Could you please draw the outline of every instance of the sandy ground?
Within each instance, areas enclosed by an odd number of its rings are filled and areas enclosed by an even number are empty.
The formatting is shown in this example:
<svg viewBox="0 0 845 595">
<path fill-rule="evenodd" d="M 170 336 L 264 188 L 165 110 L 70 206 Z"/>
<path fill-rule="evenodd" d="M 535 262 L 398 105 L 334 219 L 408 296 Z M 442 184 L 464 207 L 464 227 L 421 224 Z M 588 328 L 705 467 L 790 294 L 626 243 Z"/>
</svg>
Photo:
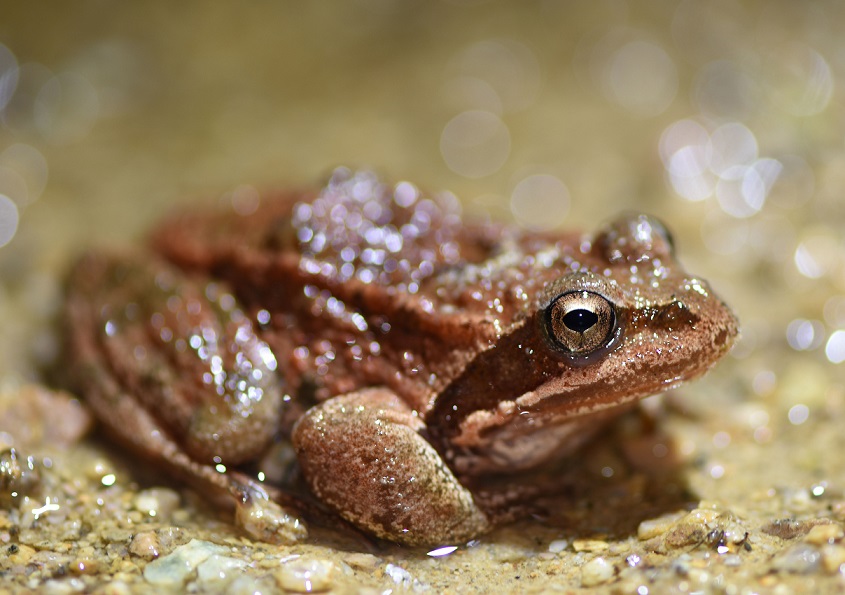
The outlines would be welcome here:
<svg viewBox="0 0 845 595">
<path fill-rule="evenodd" d="M 0 333 L 0 525 L 0 592 L 105 593 L 162 592 L 482 592 L 745 593 L 838 592 L 845 588 L 845 439 L 841 430 L 845 405 L 845 209 L 842 202 L 845 51 L 839 30 L 844 8 L 836 2 L 540 2 L 516 5 L 479 1 L 430 3 L 360 0 L 348 3 L 179 3 L 156 2 L 122 6 L 90 2 L 5 6 L 0 24 Z M 102 438 L 77 396 L 55 391 L 46 370 L 60 370 L 58 326 L 62 278 L 73 259 L 86 248 L 140 244 L 144 231 L 175 205 L 187 202 L 249 204 L 258 188 L 313 183 L 338 163 L 375 167 L 389 176 L 454 191 L 472 213 L 531 225 L 588 228 L 627 208 L 652 212 L 668 222 L 687 268 L 710 281 L 742 320 L 742 339 L 726 360 L 704 379 L 647 404 L 647 412 L 621 420 L 563 471 L 569 488 L 537 503 L 537 515 L 448 550 L 415 551 L 318 528 L 308 543 L 287 548 L 256 542 L 241 535 L 224 512 Z"/>
</svg>

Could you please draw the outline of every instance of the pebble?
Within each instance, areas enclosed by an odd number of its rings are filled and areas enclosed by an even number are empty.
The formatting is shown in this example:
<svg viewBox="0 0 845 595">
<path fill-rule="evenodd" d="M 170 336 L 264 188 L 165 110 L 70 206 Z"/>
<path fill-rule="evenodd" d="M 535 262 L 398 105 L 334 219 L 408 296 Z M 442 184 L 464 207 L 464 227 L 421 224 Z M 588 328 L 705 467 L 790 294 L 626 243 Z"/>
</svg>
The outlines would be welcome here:
<svg viewBox="0 0 845 595">
<path fill-rule="evenodd" d="M 6 549 L 6 551 L 9 555 L 9 559 L 12 564 L 19 565 L 26 565 L 35 553 L 35 550 L 31 547 L 24 544 L 17 544 Z"/>
<path fill-rule="evenodd" d="M 47 595 L 63 595 L 77 593 L 83 593 L 85 590 L 85 584 L 80 580 L 76 578 L 70 579 L 60 579 L 50 580 L 43 584 L 38 591 Z"/>
<path fill-rule="evenodd" d="M 766 524 L 761 529 L 762 532 L 785 540 L 790 540 L 808 534 L 812 528 L 816 526 L 820 523 L 820 519 L 814 519 L 807 521 L 797 521 L 790 519 L 779 519 Z"/>
<path fill-rule="evenodd" d="M 817 525 L 811 528 L 804 538 L 805 542 L 817 545 L 831 544 L 842 539 L 845 533 L 840 525 L 831 523 Z"/>
<path fill-rule="evenodd" d="M 82 558 L 74 561 L 69 568 L 72 573 L 78 575 L 96 575 L 101 569 L 101 565 L 100 561 L 94 559 Z"/>
<path fill-rule="evenodd" d="M 821 555 L 818 549 L 808 544 L 802 543 L 791 547 L 785 550 L 775 557 L 772 563 L 772 568 L 777 571 L 786 572 L 796 574 L 808 574 L 817 571 L 820 565 Z"/>
<path fill-rule="evenodd" d="M 552 553 L 559 553 L 565 550 L 569 546 L 569 541 L 564 539 L 559 540 L 555 540 L 550 543 L 548 547 L 548 551 Z"/>
<path fill-rule="evenodd" d="M 374 570 L 381 563 L 381 559 L 371 554 L 361 553 L 353 553 L 346 555 L 342 560 L 351 567 L 366 570 Z"/>
<path fill-rule="evenodd" d="M 181 587 L 194 576 L 199 565 L 213 555 L 222 555 L 228 552 L 227 548 L 209 542 L 193 539 L 188 543 L 178 547 L 169 555 L 156 559 L 145 567 L 143 575 L 147 582 L 157 586 L 169 588 Z"/>
<path fill-rule="evenodd" d="M 210 583 L 214 582 L 225 583 L 233 580 L 236 576 L 240 575 L 247 566 L 247 563 L 243 560 L 227 556 L 217 554 L 213 554 L 197 566 L 197 577 L 199 582 L 204 583 Z"/>
<path fill-rule="evenodd" d="M 835 574 L 841 572 L 845 567 L 845 547 L 838 545 L 826 545 L 821 548 L 822 562 L 822 566 L 825 571 L 830 574 Z"/>
<path fill-rule="evenodd" d="M 180 498 L 178 493 L 171 489 L 165 488 L 151 488 L 140 492 L 136 495 L 133 501 L 133 507 L 144 514 L 158 518 L 162 520 L 168 520 L 176 509 L 180 506 Z"/>
<path fill-rule="evenodd" d="M 574 540 L 572 543 L 573 550 L 577 552 L 588 552 L 595 553 L 604 551 L 608 549 L 609 545 L 606 541 L 591 539 L 583 539 L 579 540 Z"/>
<path fill-rule="evenodd" d="M 641 522 L 638 527 L 637 532 L 638 539 L 644 541 L 663 534 L 670 530 L 678 521 L 684 517 L 686 513 L 682 512 L 675 512 L 653 519 L 649 519 Z"/>
<path fill-rule="evenodd" d="M 384 570 L 385 574 L 390 577 L 392 581 L 398 585 L 401 585 L 407 588 L 411 586 L 414 582 L 413 576 L 405 569 L 395 564 L 387 564 Z"/>
<path fill-rule="evenodd" d="M 308 593 L 326 591 L 332 587 L 332 576 L 334 572 L 334 564 L 330 561 L 311 558 L 298 558 L 281 566 L 274 574 L 274 578 L 282 589 L 299 593 Z"/>
<path fill-rule="evenodd" d="M 25 455 L 15 448 L 9 447 L 0 451 L 0 505 L 7 509 L 11 508 L 20 496 L 34 494 L 41 483 L 40 471 L 33 457 Z"/>
<path fill-rule="evenodd" d="M 581 570 L 581 585 L 585 587 L 593 587 L 608 582 L 614 577 L 615 571 L 613 565 L 602 557 L 597 557 L 584 564 Z"/>
<path fill-rule="evenodd" d="M 152 560 L 160 556 L 161 550 L 161 545 L 158 537 L 156 533 L 152 531 L 145 531 L 137 534 L 133 537 L 128 549 L 131 554 L 148 560 Z"/>
<path fill-rule="evenodd" d="M 126 582 L 118 580 L 111 580 L 106 583 L 97 587 L 94 591 L 94 595 L 130 595 L 132 592 L 129 585 Z"/>
<path fill-rule="evenodd" d="M 275 586 L 266 584 L 266 581 L 250 575 L 243 574 L 236 578 L 226 586 L 225 591 L 228 595 L 258 595 L 264 593 L 272 593 L 276 591 Z"/>
</svg>

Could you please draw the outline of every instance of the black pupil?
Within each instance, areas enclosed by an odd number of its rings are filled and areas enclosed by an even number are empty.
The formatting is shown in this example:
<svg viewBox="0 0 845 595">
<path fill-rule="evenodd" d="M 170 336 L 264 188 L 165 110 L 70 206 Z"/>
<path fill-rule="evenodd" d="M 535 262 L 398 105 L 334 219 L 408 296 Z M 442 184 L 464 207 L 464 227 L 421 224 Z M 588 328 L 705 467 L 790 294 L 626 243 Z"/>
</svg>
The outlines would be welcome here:
<svg viewBox="0 0 845 595">
<path fill-rule="evenodd" d="M 583 333 L 593 326 L 598 322 L 598 316 L 594 312 L 584 309 L 577 309 L 569 312 L 563 317 L 563 321 L 566 326 L 573 331 Z"/>
</svg>

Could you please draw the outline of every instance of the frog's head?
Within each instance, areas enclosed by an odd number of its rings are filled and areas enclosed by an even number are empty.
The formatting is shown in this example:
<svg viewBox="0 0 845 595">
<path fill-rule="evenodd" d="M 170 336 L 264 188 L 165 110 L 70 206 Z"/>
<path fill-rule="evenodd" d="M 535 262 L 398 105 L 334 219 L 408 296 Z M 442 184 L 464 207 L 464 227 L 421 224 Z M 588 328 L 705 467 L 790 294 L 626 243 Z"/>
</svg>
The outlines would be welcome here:
<svg viewBox="0 0 845 595">
<path fill-rule="evenodd" d="M 494 347 L 478 355 L 446 392 L 452 395 L 441 403 L 459 413 L 452 417 L 452 443 L 475 450 L 500 451 L 503 467 L 527 465 L 539 458 L 540 451 L 568 449 L 578 441 L 569 438 L 582 433 L 579 429 L 597 425 L 591 421 L 610 417 L 642 397 L 663 391 L 702 374 L 726 354 L 738 334 L 738 320 L 702 279 L 688 275 L 675 260 L 671 237 L 656 219 L 643 215 L 626 215 L 581 243 L 538 274 L 544 276 L 523 318 L 502 334 Z M 487 399 L 479 395 L 487 385 Z M 494 402 L 489 391 L 498 393 Z"/>
<path fill-rule="evenodd" d="M 541 384 L 522 398 L 524 403 L 546 401 L 544 407 L 570 411 L 576 406 L 597 410 L 663 390 L 700 375 L 718 361 L 730 348 L 738 333 L 738 322 L 730 310 L 712 291 L 706 281 L 687 274 L 676 261 L 671 237 L 662 224 L 652 217 L 637 214 L 621 217 L 581 246 L 583 262 L 579 270 L 562 276 L 547 284 L 539 296 L 533 323 L 543 337 L 548 356 L 563 363 L 564 373 Z"/>
</svg>

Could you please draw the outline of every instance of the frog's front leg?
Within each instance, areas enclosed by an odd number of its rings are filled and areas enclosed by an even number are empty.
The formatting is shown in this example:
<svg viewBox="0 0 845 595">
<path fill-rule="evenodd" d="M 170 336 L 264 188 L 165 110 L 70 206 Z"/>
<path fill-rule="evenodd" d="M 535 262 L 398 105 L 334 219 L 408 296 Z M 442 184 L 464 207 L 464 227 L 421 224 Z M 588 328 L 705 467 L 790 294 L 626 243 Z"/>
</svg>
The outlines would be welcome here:
<svg viewBox="0 0 845 595">
<path fill-rule="evenodd" d="M 408 406 L 387 388 L 373 388 L 333 398 L 309 410 L 294 429 L 292 438 L 304 476 L 314 494 L 351 523 L 382 538 L 408 545 L 434 545 L 470 539 L 490 528 L 490 521 L 475 503 L 469 490 L 462 486 L 434 448 L 419 434 L 425 425 Z"/>
</svg>

